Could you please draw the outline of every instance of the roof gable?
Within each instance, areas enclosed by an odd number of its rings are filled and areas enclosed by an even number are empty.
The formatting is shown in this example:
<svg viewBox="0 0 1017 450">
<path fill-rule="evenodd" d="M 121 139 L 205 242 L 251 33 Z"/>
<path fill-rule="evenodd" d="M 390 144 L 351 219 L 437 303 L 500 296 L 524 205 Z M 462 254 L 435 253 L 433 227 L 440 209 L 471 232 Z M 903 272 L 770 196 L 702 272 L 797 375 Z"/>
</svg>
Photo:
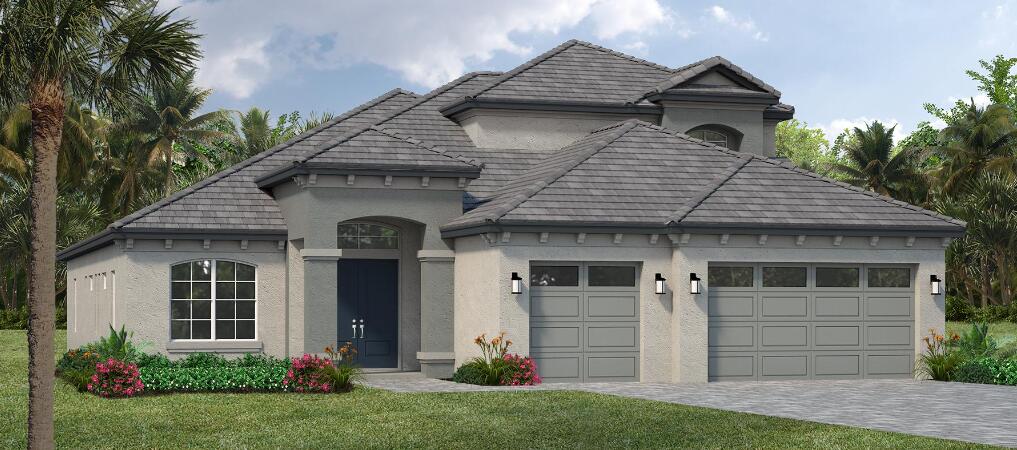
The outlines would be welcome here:
<svg viewBox="0 0 1017 450">
<path fill-rule="evenodd" d="M 735 85 L 726 87 L 740 87 L 747 91 L 761 92 L 778 98 L 782 95 L 778 90 L 759 79 L 747 71 L 720 56 L 715 56 L 685 66 L 675 71 L 672 76 L 630 99 L 634 103 L 656 94 L 661 94 L 671 90 L 698 84 L 709 84 L 710 80 L 717 80 L 716 76 L 721 76 L 731 81 Z"/>
</svg>

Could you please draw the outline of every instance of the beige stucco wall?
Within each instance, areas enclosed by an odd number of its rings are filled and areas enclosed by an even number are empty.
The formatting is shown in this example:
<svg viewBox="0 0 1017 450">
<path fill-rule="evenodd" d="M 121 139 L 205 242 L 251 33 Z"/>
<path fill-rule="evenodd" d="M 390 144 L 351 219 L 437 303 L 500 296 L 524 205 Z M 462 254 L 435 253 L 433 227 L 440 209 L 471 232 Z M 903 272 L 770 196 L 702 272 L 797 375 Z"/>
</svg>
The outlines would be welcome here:
<svg viewBox="0 0 1017 450">
<path fill-rule="evenodd" d="M 650 244 L 648 235 L 625 234 L 620 244 L 615 244 L 613 234 L 590 234 L 578 245 L 576 233 L 550 233 L 546 243 L 539 243 L 539 233 L 510 233 L 506 240 L 504 233 L 456 238 L 455 345 L 457 365 L 479 354 L 472 338 L 482 333 L 492 334 L 505 330 L 514 342 L 513 352 L 529 352 L 529 293 L 525 286 L 522 294 L 514 295 L 508 290 L 511 272 L 517 272 L 527 281 L 530 261 L 640 262 L 641 380 L 661 382 L 706 382 L 708 344 L 706 275 L 709 262 L 862 263 L 906 264 L 915 268 L 915 355 L 921 350 L 921 338 L 929 328 L 944 329 L 944 297 L 929 294 L 929 275 L 936 274 L 942 278 L 945 271 L 943 240 L 936 238 L 918 238 L 909 246 L 905 237 L 881 237 L 874 246 L 870 236 L 844 237 L 834 246 L 834 236 L 810 236 L 799 245 L 797 236 L 769 236 L 761 246 L 759 235 L 732 235 L 721 245 L 721 235 L 690 235 L 683 244 L 681 236 L 659 236 L 656 244 Z M 653 275 L 660 272 L 668 279 L 668 294 L 661 296 L 653 293 Z M 692 296 L 688 289 L 688 276 L 694 272 L 704 279 L 702 294 Z"/>
<path fill-rule="evenodd" d="M 277 241 L 249 241 L 247 249 L 241 249 L 241 241 L 213 240 L 206 250 L 202 240 L 173 240 L 170 248 L 161 240 L 135 240 L 129 245 L 123 241 L 68 261 L 68 280 L 72 290 L 70 299 L 68 345 L 74 348 L 108 334 L 108 324 L 126 327 L 149 352 L 167 353 L 174 357 L 191 351 L 215 351 L 223 353 L 263 352 L 280 357 L 286 356 L 286 333 L 284 317 L 286 310 L 286 266 L 285 251 L 279 249 Z M 255 265 L 257 269 L 257 328 L 255 341 L 212 342 L 193 341 L 181 346 L 170 342 L 170 267 L 177 263 L 200 259 L 225 259 Z M 108 273 L 108 294 L 87 295 L 88 276 L 98 274 Z M 89 311 L 100 311 L 96 320 L 86 318 Z M 72 292 L 77 281 L 77 293 Z M 112 276 L 115 272 L 115 285 Z"/>
</svg>

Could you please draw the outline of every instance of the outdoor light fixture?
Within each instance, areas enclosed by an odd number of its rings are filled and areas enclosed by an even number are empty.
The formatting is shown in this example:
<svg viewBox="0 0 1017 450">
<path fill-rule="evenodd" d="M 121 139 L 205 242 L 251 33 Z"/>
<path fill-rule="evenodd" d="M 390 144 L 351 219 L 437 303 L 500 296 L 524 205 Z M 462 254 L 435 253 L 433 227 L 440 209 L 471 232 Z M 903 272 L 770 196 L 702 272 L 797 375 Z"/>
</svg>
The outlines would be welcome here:
<svg viewBox="0 0 1017 450">
<path fill-rule="evenodd" d="M 942 280 L 936 275 L 930 275 L 931 287 L 931 291 L 932 295 L 941 295 L 943 292 Z"/>
<path fill-rule="evenodd" d="M 665 284 L 666 278 L 663 277 L 661 273 L 656 273 L 654 278 L 655 284 L 655 293 L 659 295 L 665 294 Z"/>
<path fill-rule="evenodd" d="M 701 279 L 694 273 L 690 273 L 690 294 L 701 294 Z"/>
<path fill-rule="evenodd" d="M 511 274 L 511 294 L 522 294 L 522 279 L 516 271 Z"/>
</svg>

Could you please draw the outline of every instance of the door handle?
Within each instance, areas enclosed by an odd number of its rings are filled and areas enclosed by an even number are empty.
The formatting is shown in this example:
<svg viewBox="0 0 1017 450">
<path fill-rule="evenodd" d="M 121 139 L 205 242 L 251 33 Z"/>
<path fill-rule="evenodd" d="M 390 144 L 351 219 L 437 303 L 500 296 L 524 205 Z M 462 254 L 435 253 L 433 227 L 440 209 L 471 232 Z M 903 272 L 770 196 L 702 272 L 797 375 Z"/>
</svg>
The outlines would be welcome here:
<svg viewBox="0 0 1017 450">
<path fill-rule="evenodd" d="M 363 318 L 361 319 L 359 327 L 360 327 L 360 338 L 363 339 L 364 337 L 364 327 L 365 327 Z"/>
<path fill-rule="evenodd" d="M 357 330 L 356 319 L 352 319 L 353 324 L 352 327 L 353 331 L 352 336 L 353 340 L 357 338 Z"/>
</svg>

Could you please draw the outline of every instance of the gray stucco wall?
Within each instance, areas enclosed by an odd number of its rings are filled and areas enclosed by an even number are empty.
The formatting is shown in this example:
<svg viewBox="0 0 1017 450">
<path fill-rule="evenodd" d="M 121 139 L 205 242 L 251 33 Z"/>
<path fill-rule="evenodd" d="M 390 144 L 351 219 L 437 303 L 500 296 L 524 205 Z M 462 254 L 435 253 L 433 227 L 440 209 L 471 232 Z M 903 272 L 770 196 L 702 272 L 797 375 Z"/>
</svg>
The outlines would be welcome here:
<svg viewBox="0 0 1017 450">
<path fill-rule="evenodd" d="M 573 142 L 597 129 L 628 119 L 635 118 L 659 125 L 659 115 L 632 115 L 498 110 L 475 110 L 456 118 L 475 145 L 479 148 L 525 149 L 548 150 L 558 149 Z"/>
<path fill-rule="evenodd" d="M 704 125 L 722 125 L 735 129 L 743 134 L 739 151 L 753 153 L 768 157 L 775 156 L 775 136 L 769 132 L 763 118 L 764 105 L 742 105 L 715 103 L 691 102 L 664 102 L 664 113 L 660 123 L 663 127 L 673 129 L 684 133 Z"/>
<path fill-rule="evenodd" d="M 118 246 L 110 246 L 68 261 L 68 283 L 72 288 L 69 315 L 68 346 L 77 347 L 107 334 L 110 322 L 118 328 L 122 325 L 134 333 L 135 340 L 144 343 L 148 351 L 170 354 L 175 357 L 192 351 L 212 351 L 230 354 L 261 352 L 280 357 L 286 356 L 286 332 L 284 319 L 286 307 L 286 254 L 275 241 L 249 241 L 247 249 L 241 249 L 241 241 L 211 241 L 207 250 L 201 240 L 174 240 L 169 249 L 165 240 L 134 240 L 130 249 L 122 240 Z M 210 341 L 170 342 L 170 267 L 177 263 L 201 259 L 224 259 L 255 265 L 257 269 L 257 339 L 253 341 Z M 87 276 L 101 273 L 108 273 L 108 293 L 87 294 Z M 86 319 L 90 311 L 96 319 Z M 72 289 L 76 282 L 77 293 Z"/>
</svg>

